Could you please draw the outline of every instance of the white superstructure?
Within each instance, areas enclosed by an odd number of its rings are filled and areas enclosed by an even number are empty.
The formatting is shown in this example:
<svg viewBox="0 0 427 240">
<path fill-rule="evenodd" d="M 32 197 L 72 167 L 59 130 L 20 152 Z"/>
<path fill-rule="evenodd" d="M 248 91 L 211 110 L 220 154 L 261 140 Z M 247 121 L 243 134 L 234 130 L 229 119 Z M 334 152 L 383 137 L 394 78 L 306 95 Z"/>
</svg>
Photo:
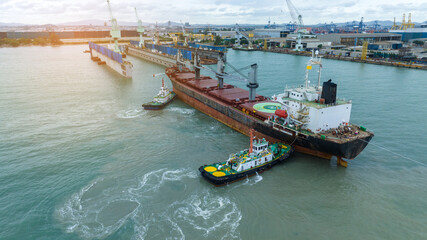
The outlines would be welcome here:
<svg viewBox="0 0 427 240">
<path fill-rule="evenodd" d="M 165 103 L 171 99 L 174 96 L 169 89 L 165 87 L 164 83 L 164 79 L 162 79 L 162 85 L 161 89 L 160 89 L 158 94 L 154 97 L 153 102 L 158 103 Z"/>
<path fill-rule="evenodd" d="M 230 168 L 238 172 L 254 168 L 260 165 L 264 164 L 273 160 L 273 156 L 272 152 L 268 149 L 268 142 L 264 139 L 260 140 L 252 140 L 252 151 L 248 151 L 246 155 L 245 151 L 246 153 L 247 149 L 239 153 L 231 155 L 227 161 L 227 165 L 232 167 Z"/>
<path fill-rule="evenodd" d="M 331 80 L 323 84 L 324 88 L 320 86 L 320 81 L 322 65 L 321 58 L 318 57 L 316 51 L 316 57 L 312 56 L 307 65 L 305 83 L 303 86 L 297 88 L 285 89 L 284 93 L 273 96 L 273 100 L 280 102 L 282 105 L 282 110 L 287 110 L 287 117 L 284 124 L 299 129 L 304 129 L 316 133 L 339 127 L 341 125 L 348 125 L 350 121 L 350 117 L 352 104 L 351 101 L 345 101 L 336 98 L 336 84 L 332 83 Z M 309 84 L 308 75 L 313 65 L 319 65 L 318 86 L 312 86 Z"/>
</svg>

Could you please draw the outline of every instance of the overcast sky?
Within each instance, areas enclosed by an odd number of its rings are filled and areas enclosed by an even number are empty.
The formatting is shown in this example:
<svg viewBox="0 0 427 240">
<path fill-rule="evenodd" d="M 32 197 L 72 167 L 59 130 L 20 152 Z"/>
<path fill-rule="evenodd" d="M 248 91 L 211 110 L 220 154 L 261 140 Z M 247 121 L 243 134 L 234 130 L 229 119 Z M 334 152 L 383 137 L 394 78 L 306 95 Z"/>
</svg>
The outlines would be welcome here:
<svg viewBox="0 0 427 240">
<path fill-rule="evenodd" d="M 205 24 L 221 24 L 248 23 L 265 24 L 270 16 L 272 22 L 285 23 L 292 21 L 284 0 L 157 0 L 110 0 L 114 16 L 119 21 L 135 22 L 134 7 L 138 8 L 139 16 L 143 22 L 165 22 L 169 20 L 177 22 L 181 20 L 185 22 Z M 427 21 L 427 0 L 334 0 L 308 0 L 300 1 L 292 0 L 295 6 L 303 17 L 304 24 L 339 22 L 358 20 L 363 16 L 365 21 L 380 20 L 392 20 L 395 16 L 397 21 L 401 21 L 403 13 L 412 13 L 412 21 L 417 22 Z M 106 0 L 0 0 L 0 22 L 36 24 L 45 24 L 50 23 L 54 24 L 92 19 L 109 20 L 109 15 Z"/>
</svg>

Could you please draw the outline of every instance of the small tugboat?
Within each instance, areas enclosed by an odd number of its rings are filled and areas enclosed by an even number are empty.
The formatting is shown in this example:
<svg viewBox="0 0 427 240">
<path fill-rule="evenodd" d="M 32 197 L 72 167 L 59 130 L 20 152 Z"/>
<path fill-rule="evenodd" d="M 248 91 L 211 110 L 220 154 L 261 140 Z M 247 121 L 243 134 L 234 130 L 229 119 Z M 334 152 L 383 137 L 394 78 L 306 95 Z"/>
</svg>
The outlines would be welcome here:
<svg viewBox="0 0 427 240">
<path fill-rule="evenodd" d="M 162 86 L 158 94 L 154 97 L 153 101 L 143 104 L 142 105 L 143 108 L 147 110 L 159 110 L 163 108 L 170 102 L 174 99 L 176 95 L 175 93 L 170 91 L 169 89 L 165 87 L 164 83 L 164 79 L 162 79 Z"/>
<path fill-rule="evenodd" d="M 227 161 L 208 165 L 201 166 L 199 169 L 203 177 L 213 184 L 219 186 L 236 181 L 255 175 L 257 172 L 261 172 L 288 158 L 294 150 L 290 145 L 279 143 L 270 144 L 264 139 L 253 140 L 253 131 L 251 131 L 251 144 L 249 150 L 247 149 L 235 154 L 232 154 Z"/>
</svg>

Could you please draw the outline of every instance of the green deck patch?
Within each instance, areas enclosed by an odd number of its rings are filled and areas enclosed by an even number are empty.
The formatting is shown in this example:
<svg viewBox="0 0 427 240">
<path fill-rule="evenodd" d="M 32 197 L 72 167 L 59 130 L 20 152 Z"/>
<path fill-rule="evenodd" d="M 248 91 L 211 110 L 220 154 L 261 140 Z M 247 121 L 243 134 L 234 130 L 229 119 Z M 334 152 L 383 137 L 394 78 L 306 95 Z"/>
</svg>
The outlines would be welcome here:
<svg viewBox="0 0 427 240">
<path fill-rule="evenodd" d="M 281 109 L 281 105 L 280 103 L 276 103 L 268 102 L 266 103 L 259 103 L 254 105 L 253 108 L 258 111 L 269 113 L 276 113 L 274 112 L 278 109 Z"/>
</svg>

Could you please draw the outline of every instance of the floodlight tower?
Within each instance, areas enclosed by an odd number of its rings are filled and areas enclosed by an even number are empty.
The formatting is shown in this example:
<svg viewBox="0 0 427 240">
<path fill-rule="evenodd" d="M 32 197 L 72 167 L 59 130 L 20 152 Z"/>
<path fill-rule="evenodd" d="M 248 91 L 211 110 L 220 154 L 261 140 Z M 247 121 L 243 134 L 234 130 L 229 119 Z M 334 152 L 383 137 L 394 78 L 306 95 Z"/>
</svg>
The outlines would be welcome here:
<svg viewBox="0 0 427 240">
<path fill-rule="evenodd" d="M 144 48 L 145 44 L 144 46 L 144 41 L 142 36 L 144 32 L 144 28 L 142 24 L 142 21 L 139 19 L 136 7 L 135 8 L 135 12 L 138 23 L 137 30 L 138 34 L 139 32 L 140 39 L 139 43 L 139 47 Z"/>
</svg>

